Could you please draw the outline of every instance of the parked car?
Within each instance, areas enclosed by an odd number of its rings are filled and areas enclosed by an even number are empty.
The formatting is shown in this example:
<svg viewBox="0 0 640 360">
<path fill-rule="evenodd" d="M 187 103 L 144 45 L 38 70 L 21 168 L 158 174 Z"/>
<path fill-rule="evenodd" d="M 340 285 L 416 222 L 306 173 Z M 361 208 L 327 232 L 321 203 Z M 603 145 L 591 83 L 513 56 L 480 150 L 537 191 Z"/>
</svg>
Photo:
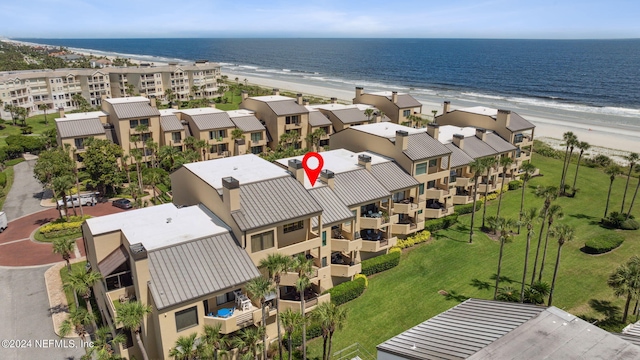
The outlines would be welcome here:
<svg viewBox="0 0 640 360">
<path fill-rule="evenodd" d="M 6 214 L 4 211 L 0 211 L 0 232 L 2 232 L 7 228 L 8 224 L 8 222 Z"/>
<path fill-rule="evenodd" d="M 121 198 L 121 199 L 114 200 L 112 203 L 112 206 L 118 207 L 124 209 L 129 209 L 133 207 L 133 206 L 130 200 L 128 199 Z"/>
<path fill-rule="evenodd" d="M 67 208 L 76 207 L 80 205 L 85 206 L 92 206 L 96 205 L 97 201 L 96 197 L 92 194 L 87 194 L 85 195 L 81 194 L 80 196 L 76 195 L 68 196 L 65 197 L 66 203 Z M 57 208 L 64 207 L 64 203 L 62 199 L 57 201 Z"/>
</svg>

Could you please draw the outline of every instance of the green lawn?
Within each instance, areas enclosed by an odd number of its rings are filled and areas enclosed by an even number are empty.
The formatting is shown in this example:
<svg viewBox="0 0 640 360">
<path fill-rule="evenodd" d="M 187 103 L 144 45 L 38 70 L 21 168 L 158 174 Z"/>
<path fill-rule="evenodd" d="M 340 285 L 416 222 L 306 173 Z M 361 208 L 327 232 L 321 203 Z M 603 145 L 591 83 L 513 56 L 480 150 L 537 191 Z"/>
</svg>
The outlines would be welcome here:
<svg viewBox="0 0 640 360">
<path fill-rule="evenodd" d="M 43 133 L 49 129 L 55 128 L 55 123 L 54 119 L 59 118 L 59 114 L 57 111 L 47 112 L 47 124 L 44 123 L 44 115 L 37 115 L 26 119 L 26 125 L 32 127 L 33 134 L 38 135 Z M 22 130 L 21 121 L 17 120 L 16 125 L 13 125 L 13 121 L 9 119 L 10 120 L 4 120 L 4 124 L 5 128 L 0 130 L 0 146 L 6 146 L 5 138 L 10 135 L 22 135 Z"/>
<path fill-rule="evenodd" d="M 491 299 L 498 258 L 499 243 L 490 239 L 478 229 L 473 244 L 468 244 L 469 215 L 459 217 L 459 223 L 434 235 L 431 242 L 417 246 L 404 254 L 398 267 L 372 277 L 369 281 L 369 287 L 361 297 L 344 305 L 348 310 L 348 319 L 344 329 L 335 334 L 333 349 L 337 351 L 358 342 L 374 355 L 376 345 L 454 306 L 468 297 Z M 621 247 L 607 254 L 596 256 L 588 255 L 580 251 L 586 239 L 597 234 L 613 231 L 601 228 L 597 224 L 604 211 L 609 179 L 601 170 L 582 167 L 577 185 L 580 191 L 575 198 L 561 198 L 554 202 L 562 206 L 565 217 L 559 221 L 576 227 L 576 240 L 564 245 L 553 305 L 574 314 L 604 318 L 590 304 L 600 309 L 609 307 L 608 301 L 622 310 L 624 303 L 623 299 L 615 298 L 612 291 L 606 284 L 607 277 L 617 266 L 640 252 L 640 231 L 620 231 L 626 240 Z M 533 163 L 540 168 L 543 175 L 530 181 L 526 194 L 526 207 L 542 206 L 542 199 L 534 198 L 533 189 L 538 185 L 558 185 L 563 161 L 534 156 Z M 505 246 L 502 275 L 513 280 L 512 287 L 519 289 L 523 265 L 526 234 L 522 233 Z M 501 215 L 517 219 L 520 205 L 520 190 L 507 192 L 503 199 Z M 610 210 L 619 211 L 626 177 L 619 177 L 614 183 Z M 551 238 L 545 267 L 544 280 L 550 283 L 558 244 Z M 321 356 L 322 338 L 310 342 L 310 358 Z M 487 216 L 495 215 L 497 204 L 497 199 L 488 204 Z M 532 268 L 537 236 L 532 242 L 529 273 Z M 637 182 L 633 178 L 630 184 L 631 195 L 627 195 L 627 205 Z M 482 210 L 476 217 L 476 227 L 482 223 Z M 572 184 L 575 169 L 573 165 L 568 176 Z M 640 206 L 635 206 L 634 215 L 640 217 Z M 438 290 L 446 290 L 451 296 L 439 295 Z"/>
<path fill-rule="evenodd" d="M 4 194 L 1 194 L 4 196 L 0 196 L 0 209 L 2 209 L 7 196 L 13 184 L 14 180 L 14 171 L 13 166 L 9 166 L 3 171 L 7 174 L 6 175 L 7 180 L 5 188 L 3 190 Z"/>
<path fill-rule="evenodd" d="M 70 311 L 75 308 L 75 303 L 74 296 L 72 291 L 65 290 L 65 294 Z M 68 275 L 66 264 L 64 267 L 60 269 L 60 274 L 63 285 L 67 281 Z M 84 269 L 86 265 L 86 261 L 78 262 L 71 265 L 73 271 L 79 268 Z M 79 306 L 86 307 L 86 303 L 84 299 L 80 296 L 78 296 Z"/>
</svg>

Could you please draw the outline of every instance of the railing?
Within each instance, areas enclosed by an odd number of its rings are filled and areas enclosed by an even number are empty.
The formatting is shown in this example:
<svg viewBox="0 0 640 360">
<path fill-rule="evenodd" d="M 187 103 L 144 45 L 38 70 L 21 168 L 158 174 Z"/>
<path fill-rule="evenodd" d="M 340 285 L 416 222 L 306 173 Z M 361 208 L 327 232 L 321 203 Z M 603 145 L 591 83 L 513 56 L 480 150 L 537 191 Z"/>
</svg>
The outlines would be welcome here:
<svg viewBox="0 0 640 360">
<path fill-rule="evenodd" d="M 367 360 L 374 360 L 377 358 L 366 350 L 363 346 L 358 343 L 355 343 L 341 350 L 335 352 L 331 357 L 334 360 L 350 360 L 354 359 Z"/>
</svg>

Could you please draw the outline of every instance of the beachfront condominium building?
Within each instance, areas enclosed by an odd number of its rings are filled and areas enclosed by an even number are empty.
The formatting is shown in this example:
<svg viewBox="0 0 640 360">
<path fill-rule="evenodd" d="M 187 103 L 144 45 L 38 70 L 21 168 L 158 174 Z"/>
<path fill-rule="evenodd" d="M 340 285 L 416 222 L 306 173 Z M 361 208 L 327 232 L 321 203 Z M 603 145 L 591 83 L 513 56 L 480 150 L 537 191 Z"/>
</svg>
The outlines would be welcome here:
<svg viewBox="0 0 640 360">
<path fill-rule="evenodd" d="M 426 122 L 426 118 L 422 113 L 422 104 L 409 94 L 403 93 L 399 93 L 395 91 L 383 91 L 379 92 L 365 93 L 363 87 L 356 87 L 355 96 L 353 100 L 353 104 L 368 104 L 380 110 L 389 118 L 391 122 L 411 127 L 419 127 Z"/>
<path fill-rule="evenodd" d="M 71 69 L 8 71 L 0 72 L 0 99 L 1 103 L 27 108 L 31 114 L 43 113 L 38 107 L 43 104 L 49 109 L 58 109 L 75 110 L 78 105 L 73 99 L 74 95 L 78 94 L 85 98 L 91 106 L 100 107 L 102 97 L 122 97 L 138 94 L 165 99 L 166 89 L 171 89 L 176 99 L 185 99 L 215 96 L 217 89 L 217 82 L 220 77 L 220 65 L 199 60 L 194 64 L 158 66 L 120 67 L 108 67 L 97 69 Z M 0 109 L 0 118 L 9 119 L 12 115 L 4 109 L 4 104 Z"/>
<path fill-rule="evenodd" d="M 449 184 L 450 170 L 450 158 L 452 151 L 437 140 L 427 134 L 427 129 L 417 129 L 389 122 L 382 122 L 366 125 L 352 126 L 331 136 L 331 147 L 336 148 L 344 148 L 356 152 L 366 151 L 373 152 L 392 159 L 405 171 L 416 179 L 419 183 L 417 196 L 411 197 L 411 203 L 418 206 L 425 205 L 423 211 L 425 218 L 439 218 L 453 213 L 453 206 L 452 197 L 456 189 Z"/>
<path fill-rule="evenodd" d="M 332 98 L 330 104 L 311 105 L 306 107 L 310 110 L 316 110 L 323 114 L 330 122 L 333 128 L 333 132 L 338 132 L 348 127 L 386 121 L 390 121 L 390 119 L 373 106 L 364 104 L 357 104 L 347 105 L 337 103 L 337 98 Z"/>
</svg>

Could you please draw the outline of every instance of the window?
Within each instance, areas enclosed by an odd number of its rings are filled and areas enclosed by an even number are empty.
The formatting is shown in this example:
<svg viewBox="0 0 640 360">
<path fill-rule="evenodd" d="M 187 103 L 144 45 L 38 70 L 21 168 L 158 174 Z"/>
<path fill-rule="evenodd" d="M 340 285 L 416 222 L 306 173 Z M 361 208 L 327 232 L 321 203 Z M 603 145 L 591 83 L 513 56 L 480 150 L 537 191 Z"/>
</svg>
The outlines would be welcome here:
<svg viewBox="0 0 640 360">
<path fill-rule="evenodd" d="M 423 183 L 422 182 L 419 186 L 419 195 L 424 195 L 425 189 L 425 184 Z"/>
<path fill-rule="evenodd" d="M 252 252 L 260 251 L 274 247 L 274 238 L 273 231 L 270 231 L 251 236 L 251 240 Z"/>
<path fill-rule="evenodd" d="M 514 135 L 514 143 L 519 143 L 523 142 L 523 134 L 518 134 Z"/>
<path fill-rule="evenodd" d="M 293 223 L 283 225 L 283 232 L 286 233 L 287 233 L 299 230 L 304 228 L 304 221 L 301 220 Z"/>
<path fill-rule="evenodd" d="M 140 119 L 139 122 L 140 125 L 149 126 L 149 119 Z"/>
<path fill-rule="evenodd" d="M 298 115 L 294 115 L 292 116 L 286 116 L 285 121 L 286 124 L 299 124 L 299 117 Z"/>
<path fill-rule="evenodd" d="M 130 128 L 134 129 L 135 128 L 138 126 L 139 122 L 138 120 L 132 120 L 128 121 L 130 122 Z"/>
<path fill-rule="evenodd" d="M 419 210 L 418 209 L 417 214 L 422 214 L 423 212 L 423 210 Z"/>
<path fill-rule="evenodd" d="M 427 182 L 427 189 L 430 189 L 435 188 L 436 184 L 436 181 L 434 180 L 430 180 L 432 181 Z"/>
<path fill-rule="evenodd" d="M 419 163 L 421 164 L 417 164 L 416 167 L 415 175 L 419 175 L 424 174 L 427 172 L 427 163 Z"/>
<path fill-rule="evenodd" d="M 262 153 L 263 151 L 263 146 L 254 146 L 252 147 L 251 148 L 251 153 L 257 155 Z"/>
<path fill-rule="evenodd" d="M 433 160 L 429 160 L 428 166 L 430 167 L 434 167 L 437 166 L 437 159 L 431 159 Z"/>
<path fill-rule="evenodd" d="M 84 149 L 84 138 L 77 138 L 75 139 L 74 140 L 76 149 Z"/>
<path fill-rule="evenodd" d="M 210 149 L 210 153 L 217 153 L 218 151 L 218 146 L 216 145 L 212 145 Z"/>
<path fill-rule="evenodd" d="M 397 192 L 392 195 L 392 201 L 395 203 L 397 203 L 405 199 L 405 195 L 404 191 L 400 191 L 402 192 Z"/>
<path fill-rule="evenodd" d="M 226 130 L 215 130 L 209 132 L 209 138 L 212 140 L 219 140 L 225 137 L 226 137 Z"/>
<path fill-rule="evenodd" d="M 327 257 L 322 257 L 321 262 L 321 267 L 326 267 L 327 265 Z"/>
<path fill-rule="evenodd" d="M 224 294 L 216 296 L 216 304 L 219 306 L 226 303 L 231 302 L 235 300 L 235 291 L 240 291 L 240 289 L 236 289 L 236 290 L 228 292 Z"/>
<path fill-rule="evenodd" d="M 151 133 L 143 133 L 141 137 L 142 137 L 141 141 L 145 142 L 150 139 L 151 139 Z"/>
<path fill-rule="evenodd" d="M 403 115 L 405 118 L 410 116 L 411 114 L 411 110 L 403 110 Z"/>
<path fill-rule="evenodd" d="M 251 133 L 251 142 L 258 142 L 262 140 L 262 133 L 260 132 L 254 132 L 256 133 Z"/>
<path fill-rule="evenodd" d="M 198 325 L 198 321 L 197 306 L 195 306 L 188 309 L 183 310 L 175 313 L 176 326 L 177 332 L 193 327 Z"/>
<path fill-rule="evenodd" d="M 324 132 L 324 133 L 328 135 L 329 133 L 330 135 L 330 131 L 328 125 L 327 127 L 323 127 L 321 128 Z"/>
<path fill-rule="evenodd" d="M 326 246 L 327 240 L 326 231 L 323 231 L 322 234 L 322 246 Z"/>
<path fill-rule="evenodd" d="M 228 151 L 228 146 L 225 142 L 224 144 L 219 144 L 218 147 L 218 152 L 220 155 L 220 153 Z"/>
<path fill-rule="evenodd" d="M 181 142 L 181 132 L 173 132 L 172 135 L 172 141 L 177 143 Z"/>
<path fill-rule="evenodd" d="M 457 171 L 455 170 L 450 170 L 450 176 L 449 181 L 452 182 L 456 182 L 457 178 Z"/>
</svg>

